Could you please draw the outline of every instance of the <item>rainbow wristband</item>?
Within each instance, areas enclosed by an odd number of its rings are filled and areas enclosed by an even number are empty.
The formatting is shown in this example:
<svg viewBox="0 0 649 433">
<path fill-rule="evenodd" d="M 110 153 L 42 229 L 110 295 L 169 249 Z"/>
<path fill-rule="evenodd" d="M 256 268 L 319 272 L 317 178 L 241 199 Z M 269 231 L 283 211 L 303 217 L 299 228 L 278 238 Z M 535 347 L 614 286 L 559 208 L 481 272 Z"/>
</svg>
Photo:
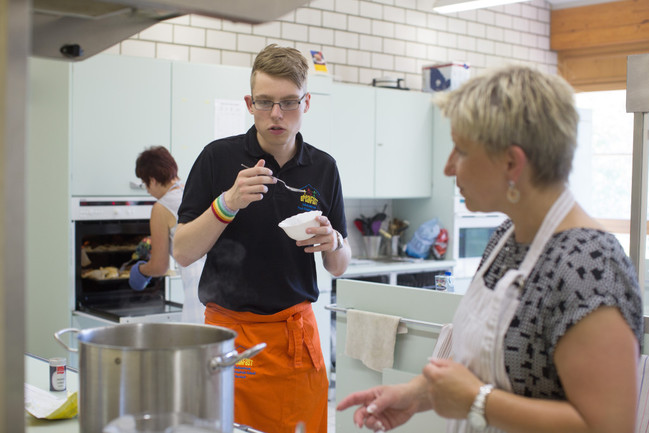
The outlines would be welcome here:
<svg viewBox="0 0 649 433">
<path fill-rule="evenodd" d="M 224 192 L 213 201 L 211 207 L 212 211 L 218 220 L 225 224 L 229 224 L 233 220 L 236 215 L 237 211 L 232 210 L 226 205 L 224 197 Z"/>
</svg>

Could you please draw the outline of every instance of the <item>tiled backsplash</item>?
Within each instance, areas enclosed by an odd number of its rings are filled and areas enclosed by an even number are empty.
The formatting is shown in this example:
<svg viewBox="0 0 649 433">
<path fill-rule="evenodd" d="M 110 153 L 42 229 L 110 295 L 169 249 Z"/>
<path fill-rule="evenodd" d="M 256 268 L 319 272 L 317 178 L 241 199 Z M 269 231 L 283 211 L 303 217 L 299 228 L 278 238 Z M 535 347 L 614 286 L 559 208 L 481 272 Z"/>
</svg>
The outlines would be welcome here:
<svg viewBox="0 0 649 433">
<path fill-rule="evenodd" d="M 371 217 L 380 212 L 384 212 L 384 206 L 387 217 L 382 226 L 383 229 L 387 229 L 388 222 L 392 217 L 392 200 L 382 199 L 345 199 L 345 212 L 347 223 L 348 238 L 352 251 L 352 257 L 362 257 L 366 256 L 362 235 L 355 225 L 354 220 L 360 216 Z M 407 230 L 404 234 L 408 235 Z"/>
</svg>

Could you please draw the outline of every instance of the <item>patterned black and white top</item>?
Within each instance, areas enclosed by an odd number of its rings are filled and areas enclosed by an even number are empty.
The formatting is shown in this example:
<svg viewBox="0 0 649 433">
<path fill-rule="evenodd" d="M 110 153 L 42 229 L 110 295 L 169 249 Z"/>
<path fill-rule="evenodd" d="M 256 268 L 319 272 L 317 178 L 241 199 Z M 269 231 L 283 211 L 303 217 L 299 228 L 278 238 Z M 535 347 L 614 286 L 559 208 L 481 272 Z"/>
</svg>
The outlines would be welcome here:
<svg viewBox="0 0 649 433">
<path fill-rule="evenodd" d="M 549 241 L 522 289 L 520 304 L 505 336 L 505 367 L 510 379 L 514 393 L 530 397 L 562 400 L 566 397 L 553 361 L 554 350 L 558 341 L 570 327 L 600 306 L 617 306 L 642 345 L 643 337 L 643 309 L 635 268 L 615 237 L 608 233 L 594 229 L 578 228 L 554 234 Z M 484 276 L 486 286 L 492 289 L 508 269 L 519 268 L 530 245 L 517 243 L 512 234 Z M 512 223 L 508 219 L 496 231 L 490 240 L 482 259 L 482 263 Z"/>
</svg>

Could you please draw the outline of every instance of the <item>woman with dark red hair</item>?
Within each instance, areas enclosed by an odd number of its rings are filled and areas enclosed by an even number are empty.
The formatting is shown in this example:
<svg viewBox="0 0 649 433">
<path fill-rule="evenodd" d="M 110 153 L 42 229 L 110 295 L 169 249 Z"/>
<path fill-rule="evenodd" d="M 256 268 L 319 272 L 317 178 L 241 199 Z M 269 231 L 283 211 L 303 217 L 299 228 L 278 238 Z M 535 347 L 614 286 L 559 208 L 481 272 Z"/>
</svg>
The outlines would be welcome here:
<svg viewBox="0 0 649 433">
<path fill-rule="evenodd" d="M 151 239 L 151 249 L 149 261 L 140 260 L 131 268 L 129 282 L 130 286 L 135 290 L 143 290 L 149 282 L 152 277 L 166 274 L 170 265 L 170 257 L 172 250 L 173 239 L 177 225 L 177 212 L 181 202 L 183 193 L 183 186 L 177 174 L 178 169 L 175 160 L 165 147 L 157 146 L 144 151 L 137 157 L 135 173 L 137 177 L 141 179 L 146 187 L 148 193 L 158 200 L 152 207 L 150 222 Z M 184 291 L 184 302 L 182 316 L 184 322 L 204 323 L 204 307 L 198 299 L 198 282 L 204 265 L 205 257 L 186 267 L 178 266 L 183 283 Z"/>
</svg>

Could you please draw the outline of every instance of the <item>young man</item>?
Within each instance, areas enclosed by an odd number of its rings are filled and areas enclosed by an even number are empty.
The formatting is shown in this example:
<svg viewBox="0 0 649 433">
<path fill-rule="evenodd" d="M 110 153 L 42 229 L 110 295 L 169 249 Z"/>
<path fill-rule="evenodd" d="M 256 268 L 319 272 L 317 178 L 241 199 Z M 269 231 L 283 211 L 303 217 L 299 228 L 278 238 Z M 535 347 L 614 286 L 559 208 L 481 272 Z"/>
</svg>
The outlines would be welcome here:
<svg viewBox="0 0 649 433">
<path fill-rule="evenodd" d="M 299 132 L 303 116 L 310 107 L 310 96 L 306 88 L 309 65 L 299 51 L 272 44 L 261 51 L 255 59 L 251 76 L 251 94 L 244 97 L 255 124 L 246 134 L 217 140 L 207 145 L 197 159 L 188 178 L 179 214 L 179 225 L 174 241 L 174 256 L 181 265 L 187 265 L 207 253 L 207 259 L 199 286 L 199 298 L 206 306 L 206 323 L 230 328 L 237 332 L 236 347 L 247 348 L 264 341 L 269 346 L 258 355 L 235 367 L 235 421 L 269 433 L 293 433 L 298 422 L 304 422 L 309 433 L 326 433 L 328 382 L 315 319 L 311 306 L 318 298 L 314 253 L 321 252 L 325 269 L 337 277 L 346 270 L 351 254 L 347 236 L 341 185 L 334 158 L 306 143 Z M 280 221 L 295 214 L 311 210 L 322 210 L 319 227 L 307 229 L 314 237 L 303 241 L 293 241 L 277 226 Z M 294 192 L 277 182 L 278 178 L 305 192 Z"/>
</svg>

